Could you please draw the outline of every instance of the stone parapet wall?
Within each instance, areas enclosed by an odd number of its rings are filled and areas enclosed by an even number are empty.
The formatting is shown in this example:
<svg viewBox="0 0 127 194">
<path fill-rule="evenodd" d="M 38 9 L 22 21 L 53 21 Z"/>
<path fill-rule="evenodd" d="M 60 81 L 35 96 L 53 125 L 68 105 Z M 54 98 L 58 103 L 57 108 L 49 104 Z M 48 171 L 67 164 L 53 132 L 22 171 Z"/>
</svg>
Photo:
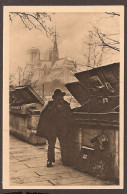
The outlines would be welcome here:
<svg viewBox="0 0 127 194">
<path fill-rule="evenodd" d="M 40 115 L 26 115 L 16 114 L 10 113 L 10 133 L 15 136 L 31 144 L 35 145 L 39 145 L 44 144 L 46 143 L 46 139 L 38 136 L 36 135 L 37 131 L 38 122 L 39 122 Z"/>
</svg>

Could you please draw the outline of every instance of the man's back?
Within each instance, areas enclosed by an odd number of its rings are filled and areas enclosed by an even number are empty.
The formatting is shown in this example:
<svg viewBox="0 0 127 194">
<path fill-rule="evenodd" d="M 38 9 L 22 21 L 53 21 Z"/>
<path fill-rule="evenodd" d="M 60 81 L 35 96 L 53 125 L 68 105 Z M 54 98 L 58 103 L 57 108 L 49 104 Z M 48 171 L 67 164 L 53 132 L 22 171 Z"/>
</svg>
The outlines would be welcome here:
<svg viewBox="0 0 127 194">
<path fill-rule="evenodd" d="M 38 134 L 41 134 L 41 136 L 45 135 L 45 137 L 50 136 L 57 136 L 58 133 L 62 135 L 63 136 L 65 136 L 69 130 L 71 126 L 71 124 L 70 126 L 72 118 L 71 113 L 71 109 L 69 103 L 62 98 L 63 99 L 57 100 L 49 101 L 47 105 L 40 115 L 40 119 L 38 127 Z"/>
</svg>

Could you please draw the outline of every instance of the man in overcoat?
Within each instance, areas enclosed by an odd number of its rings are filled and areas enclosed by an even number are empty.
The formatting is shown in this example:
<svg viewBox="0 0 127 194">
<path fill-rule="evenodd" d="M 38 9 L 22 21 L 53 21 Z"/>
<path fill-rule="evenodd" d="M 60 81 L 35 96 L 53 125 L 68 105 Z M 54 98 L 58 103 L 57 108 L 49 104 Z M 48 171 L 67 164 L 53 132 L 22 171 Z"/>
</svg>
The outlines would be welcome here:
<svg viewBox="0 0 127 194">
<path fill-rule="evenodd" d="M 52 97 L 53 100 L 48 102 L 47 106 L 45 107 L 41 113 L 37 131 L 37 135 L 44 137 L 48 140 L 48 152 L 47 156 L 48 158 L 47 163 L 47 167 L 52 167 L 52 163 L 55 163 L 55 148 L 56 138 L 58 137 L 60 144 L 61 149 L 61 153 L 62 161 L 64 165 L 70 165 L 71 167 L 72 163 L 71 151 L 73 148 L 73 126 L 72 111 L 68 102 L 64 100 L 64 98 L 63 97 L 67 94 L 59 89 L 57 89 L 54 91 L 54 95 Z"/>
</svg>

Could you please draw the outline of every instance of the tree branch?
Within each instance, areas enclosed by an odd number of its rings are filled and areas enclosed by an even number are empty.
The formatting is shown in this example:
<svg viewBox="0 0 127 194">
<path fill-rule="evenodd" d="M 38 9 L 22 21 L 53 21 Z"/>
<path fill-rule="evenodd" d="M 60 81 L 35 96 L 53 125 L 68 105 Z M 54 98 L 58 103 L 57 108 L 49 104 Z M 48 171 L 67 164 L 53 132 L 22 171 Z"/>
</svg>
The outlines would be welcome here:
<svg viewBox="0 0 127 194">
<path fill-rule="evenodd" d="M 104 13 L 109 14 L 115 16 L 120 16 L 120 14 L 113 12 L 106 12 Z"/>
<path fill-rule="evenodd" d="M 121 50 L 119 48 L 111 46 L 110 44 L 106 43 L 101 35 L 101 33 L 99 33 L 98 29 L 95 27 L 94 27 L 98 36 L 101 41 L 103 46 L 108 47 L 119 52 Z"/>
<path fill-rule="evenodd" d="M 48 25 L 51 24 L 52 19 L 51 15 L 45 12 L 40 13 L 40 12 L 31 13 L 25 12 L 10 12 L 9 14 L 9 18 L 11 22 L 13 19 L 11 16 L 13 15 L 14 17 L 14 15 L 19 17 L 24 25 L 24 26 L 30 30 L 33 30 L 31 29 L 35 28 L 41 31 L 43 29 L 48 37 L 53 35 L 53 28 Z M 52 16 L 54 14 L 53 12 Z M 39 27 L 40 25 L 41 29 Z M 49 20 L 49 24 L 48 22 Z"/>
</svg>

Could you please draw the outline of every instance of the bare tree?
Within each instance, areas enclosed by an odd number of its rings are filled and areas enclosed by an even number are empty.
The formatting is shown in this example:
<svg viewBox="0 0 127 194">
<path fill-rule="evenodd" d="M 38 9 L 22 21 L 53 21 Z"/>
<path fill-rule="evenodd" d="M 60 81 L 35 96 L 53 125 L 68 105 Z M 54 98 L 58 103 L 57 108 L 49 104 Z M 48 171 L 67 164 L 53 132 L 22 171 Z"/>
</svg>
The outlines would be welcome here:
<svg viewBox="0 0 127 194">
<path fill-rule="evenodd" d="M 54 33 L 54 28 L 52 26 L 52 17 L 55 13 L 38 12 L 30 13 L 32 12 L 10 12 L 9 14 L 9 18 L 12 23 L 13 21 L 13 20 L 17 17 L 21 20 L 25 27 L 26 28 L 29 30 L 36 29 L 42 31 L 43 29 L 48 37 L 49 37 L 53 35 Z"/>
<path fill-rule="evenodd" d="M 19 81 L 20 79 L 19 83 L 21 83 L 18 85 L 29 85 L 33 87 L 33 88 L 36 87 L 36 86 L 38 82 L 38 80 L 33 79 L 33 77 L 34 73 L 31 71 L 26 68 L 28 67 L 22 68 L 18 67 L 20 68 Z"/>
<path fill-rule="evenodd" d="M 87 68 L 92 68 L 96 67 L 101 66 L 102 62 L 103 62 L 103 58 L 106 53 L 109 52 L 115 51 L 116 52 L 120 52 L 120 42 L 118 36 L 119 38 L 119 32 L 109 33 L 105 32 L 100 28 L 102 27 L 92 26 L 92 30 L 89 31 L 89 38 L 88 36 L 87 41 L 84 41 L 85 45 L 87 45 L 88 48 L 86 53 L 84 53 L 84 56 L 87 57 L 87 65 L 86 63 Z M 105 12 L 106 15 L 110 15 L 110 17 L 117 17 L 121 15 L 119 13 L 109 12 Z M 105 18 L 106 20 L 106 17 Z"/>
<path fill-rule="evenodd" d="M 119 49 L 120 42 L 114 38 L 113 37 L 117 35 L 117 33 L 111 34 L 105 34 L 100 32 L 97 27 L 94 26 L 94 36 L 98 37 L 99 38 L 99 42 L 95 44 L 98 46 L 101 46 L 107 48 L 112 49 L 116 51 L 120 52 L 120 47 Z"/>
<path fill-rule="evenodd" d="M 94 35 L 97 36 L 98 36 L 98 37 L 101 42 L 102 43 L 98 45 L 101 46 L 102 46 L 106 48 L 112 49 L 116 51 L 120 52 L 120 47 L 119 49 L 120 43 L 120 42 L 116 37 L 119 33 L 114 32 L 113 34 L 106 34 L 101 32 L 98 28 L 94 26 L 94 33 L 95 31 Z M 115 12 L 105 12 L 105 13 L 110 15 L 111 17 L 115 17 L 120 16 L 120 14 Z"/>
<path fill-rule="evenodd" d="M 12 84 L 14 79 L 14 75 L 12 74 L 10 74 L 9 77 L 9 85 L 11 85 Z"/>
<path fill-rule="evenodd" d="M 102 44 L 101 48 L 98 44 L 98 40 L 96 36 L 94 35 L 93 31 L 89 31 L 89 36 L 88 41 L 84 41 L 85 45 L 87 45 L 87 49 L 88 53 L 86 55 L 84 52 L 84 56 L 87 57 L 87 65 L 86 63 L 87 68 L 94 68 L 100 66 L 102 63 L 104 51 L 104 47 Z"/>
<path fill-rule="evenodd" d="M 26 67 L 24 68 L 18 67 L 15 74 L 10 74 L 9 79 L 9 83 L 10 87 L 12 84 L 15 88 L 15 86 L 28 85 L 32 86 L 33 88 L 37 86 L 35 85 L 37 85 L 39 80 L 35 80 L 33 77 L 34 73 L 33 75 L 33 72 L 29 71 Z"/>
</svg>

